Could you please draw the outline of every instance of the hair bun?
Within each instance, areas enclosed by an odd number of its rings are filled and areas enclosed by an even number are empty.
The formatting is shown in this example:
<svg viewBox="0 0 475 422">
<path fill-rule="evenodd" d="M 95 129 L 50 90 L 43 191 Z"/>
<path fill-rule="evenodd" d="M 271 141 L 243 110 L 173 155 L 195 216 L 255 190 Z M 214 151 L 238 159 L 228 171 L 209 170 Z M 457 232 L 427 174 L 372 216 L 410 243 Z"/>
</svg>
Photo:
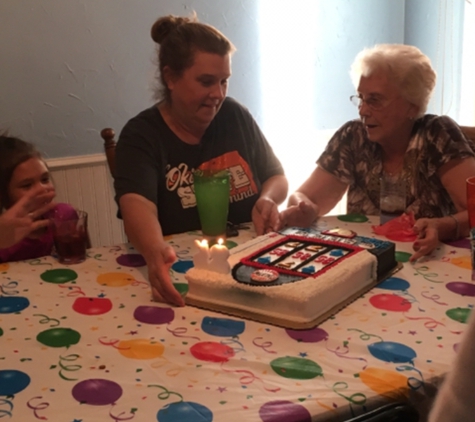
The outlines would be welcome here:
<svg viewBox="0 0 475 422">
<path fill-rule="evenodd" d="M 172 31 L 180 26 L 190 22 L 196 21 L 196 16 L 193 16 L 192 18 L 169 15 L 160 18 L 154 23 L 151 29 L 151 36 L 155 43 L 161 44 L 163 41 Z"/>
</svg>

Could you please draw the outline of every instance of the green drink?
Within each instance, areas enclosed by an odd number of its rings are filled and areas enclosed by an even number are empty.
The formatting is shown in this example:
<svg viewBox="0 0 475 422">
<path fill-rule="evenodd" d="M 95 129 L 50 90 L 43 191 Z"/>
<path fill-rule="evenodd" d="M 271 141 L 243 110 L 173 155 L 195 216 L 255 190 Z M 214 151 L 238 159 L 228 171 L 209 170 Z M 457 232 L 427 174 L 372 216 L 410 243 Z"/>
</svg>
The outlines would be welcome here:
<svg viewBox="0 0 475 422">
<path fill-rule="evenodd" d="M 228 213 L 230 193 L 230 176 L 228 170 L 197 170 L 193 173 L 194 181 L 194 188 L 197 206 L 203 235 L 211 237 L 225 236 Z"/>
</svg>

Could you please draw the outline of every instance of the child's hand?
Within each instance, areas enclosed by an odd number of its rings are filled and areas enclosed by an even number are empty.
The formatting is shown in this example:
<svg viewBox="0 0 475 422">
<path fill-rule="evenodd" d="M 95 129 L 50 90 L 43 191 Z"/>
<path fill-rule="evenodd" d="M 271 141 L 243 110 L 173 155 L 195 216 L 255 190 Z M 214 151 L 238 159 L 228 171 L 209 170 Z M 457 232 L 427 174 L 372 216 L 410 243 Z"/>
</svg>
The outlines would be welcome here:
<svg viewBox="0 0 475 422">
<path fill-rule="evenodd" d="M 17 243 L 34 231 L 49 225 L 49 220 L 42 218 L 43 214 L 52 209 L 55 205 L 52 201 L 55 195 L 54 191 L 45 192 L 44 189 L 36 189 L 29 192 L 4 213 L 0 215 L 0 248 L 7 248 Z"/>
</svg>

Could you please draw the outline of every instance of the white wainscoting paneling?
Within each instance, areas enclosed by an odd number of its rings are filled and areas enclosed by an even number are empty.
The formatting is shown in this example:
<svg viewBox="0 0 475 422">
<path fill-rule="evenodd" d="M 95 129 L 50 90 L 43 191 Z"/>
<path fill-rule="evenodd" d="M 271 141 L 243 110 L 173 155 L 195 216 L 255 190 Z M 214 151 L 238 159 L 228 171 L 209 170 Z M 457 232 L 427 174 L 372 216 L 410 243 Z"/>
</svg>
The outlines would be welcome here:
<svg viewBox="0 0 475 422">
<path fill-rule="evenodd" d="M 122 221 L 116 217 L 117 207 L 114 198 L 113 183 L 104 154 L 60 158 L 46 160 L 52 175 L 57 195 L 54 201 L 68 203 L 88 213 L 88 227 L 92 246 L 108 246 L 126 242 Z"/>
</svg>

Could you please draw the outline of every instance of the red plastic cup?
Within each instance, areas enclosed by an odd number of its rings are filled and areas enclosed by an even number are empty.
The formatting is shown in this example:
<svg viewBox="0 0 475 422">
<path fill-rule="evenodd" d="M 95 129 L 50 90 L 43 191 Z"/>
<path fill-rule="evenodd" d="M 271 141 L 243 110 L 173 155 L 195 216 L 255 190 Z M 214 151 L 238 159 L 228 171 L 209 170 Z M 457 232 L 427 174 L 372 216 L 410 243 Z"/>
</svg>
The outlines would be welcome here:
<svg viewBox="0 0 475 422">
<path fill-rule="evenodd" d="M 473 177 L 469 177 L 466 181 L 467 197 L 467 208 L 468 208 L 470 228 L 474 228 L 475 226 L 475 176 L 471 176 Z"/>
<path fill-rule="evenodd" d="M 71 217 L 65 220 L 52 218 L 51 221 L 51 225 L 55 247 L 58 257 L 59 262 L 63 264 L 76 264 L 82 262 L 86 259 L 86 250 L 88 241 L 87 220 L 87 212 L 77 210 L 77 217 Z"/>
</svg>

